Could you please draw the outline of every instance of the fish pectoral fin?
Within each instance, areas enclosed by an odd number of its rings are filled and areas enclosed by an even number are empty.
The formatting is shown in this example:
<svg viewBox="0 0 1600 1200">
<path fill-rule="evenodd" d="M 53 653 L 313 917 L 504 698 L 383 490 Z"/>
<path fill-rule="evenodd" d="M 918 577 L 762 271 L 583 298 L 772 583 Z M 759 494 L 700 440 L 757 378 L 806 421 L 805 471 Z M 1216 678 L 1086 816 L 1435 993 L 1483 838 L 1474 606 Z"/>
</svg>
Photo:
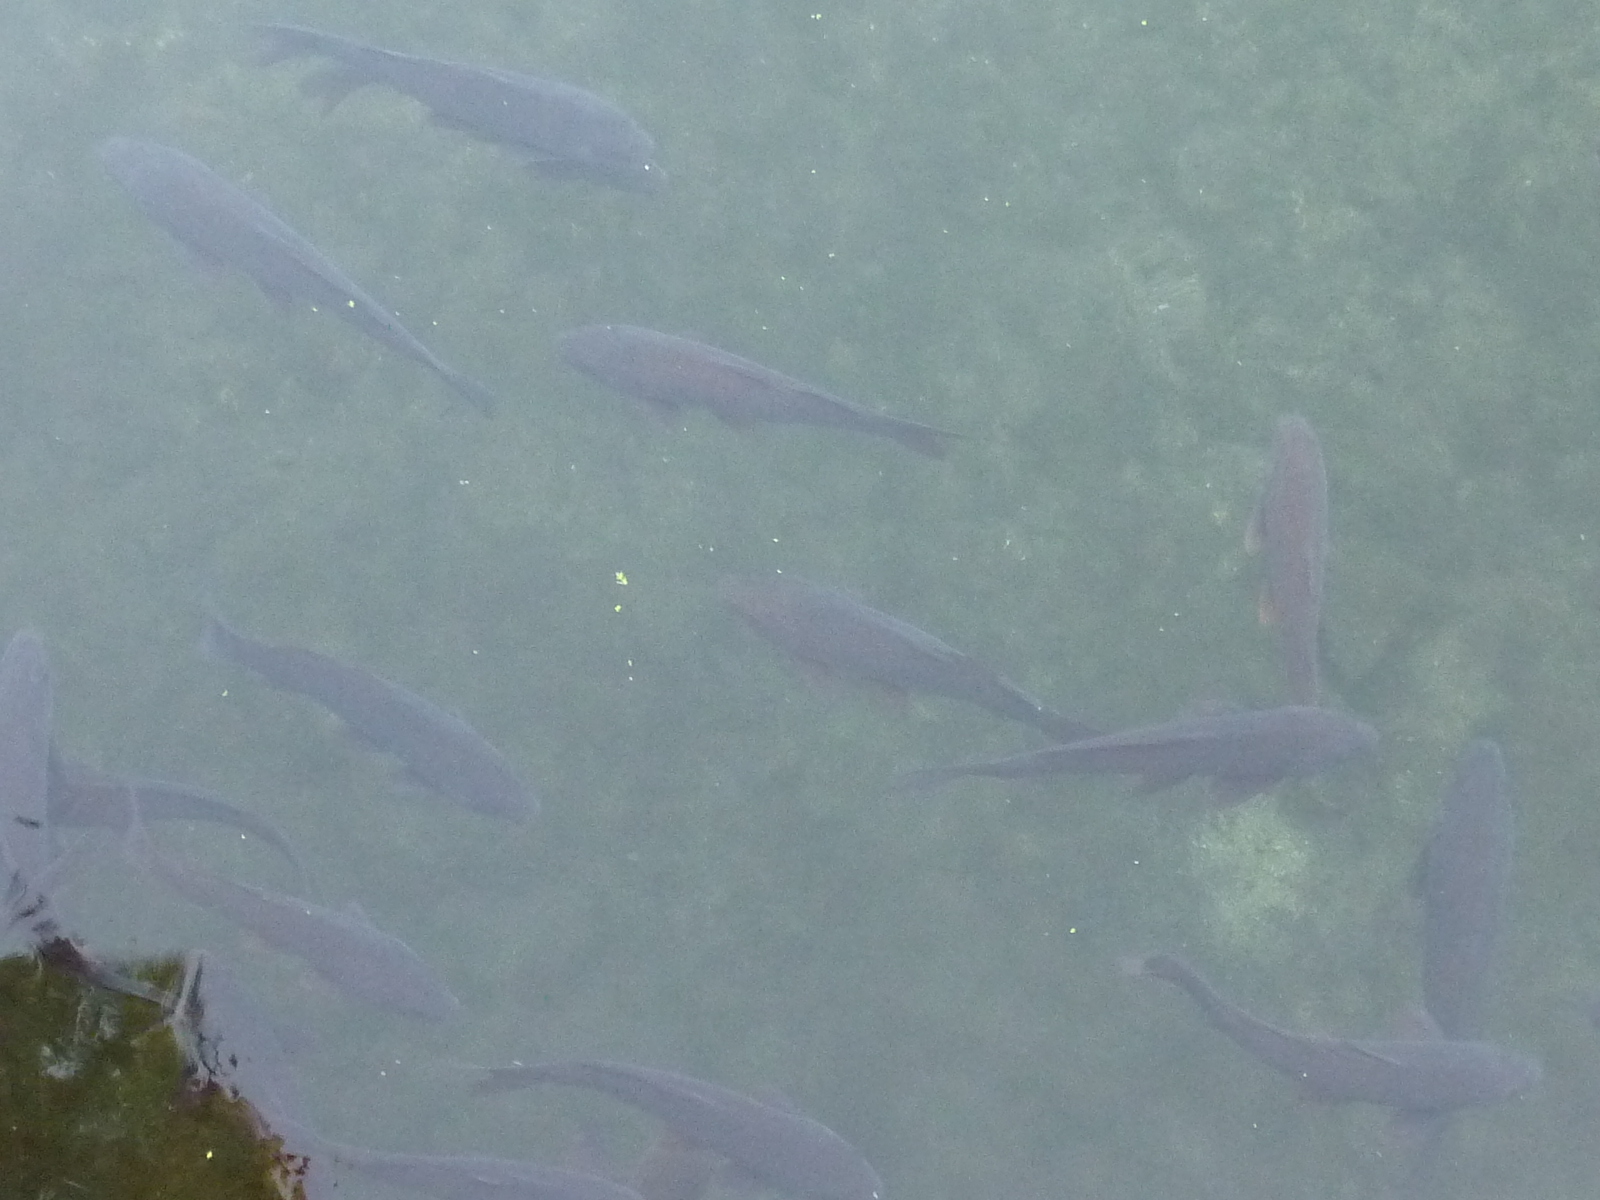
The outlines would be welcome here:
<svg viewBox="0 0 1600 1200">
<path fill-rule="evenodd" d="M 1280 615 L 1267 590 L 1263 587 L 1258 600 L 1258 622 L 1264 626 L 1271 626 L 1279 623 Z"/>
<path fill-rule="evenodd" d="M 1214 806 L 1220 808 L 1230 807 L 1248 800 L 1270 789 L 1277 780 L 1245 779 L 1216 779 L 1210 785 L 1210 796 Z"/>
<path fill-rule="evenodd" d="M 1389 1066 L 1398 1068 L 1403 1065 L 1392 1055 L 1384 1053 L 1374 1046 L 1357 1042 L 1345 1042 L 1344 1049 L 1353 1056 L 1363 1058 Z"/>
<path fill-rule="evenodd" d="M 1245 530 L 1244 539 L 1244 548 L 1247 554 L 1253 555 L 1259 553 L 1264 543 L 1264 523 L 1262 507 L 1259 503 L 1254 510 Z"/>
<path fill-rule="evenodd" d="M 1167 771 L 1150 771 L 1140 775 L 1135 790 L 1140 794 L 1149 794 L 1169 789 L 1189 778 L 1192 773 L 1189 769 L 1175 769 Z"/>
<path fill-rule="evenodd" d="M 280 313 L 292 310 L 295 306 L 295 295 L 285 287 L 262 280 L 256 280 L 259 289 Z"/>
<path fill-rule="evenodd" d="M 428 122 L 439 128 L 481 136 L 481 131 L 468 122 L 431 108 L 428 115 Z M 537 160 L 537 155 L 530 154 L 526 156 L 531 164 Z"/>
<path fill-rule="evenodd" d="M 580 160 L 545 156 L 533 156 L 528 159 L 528 166 L 541 177 L 552 180 L 575 180 L 591 178 L 594 172 L 590 165 Z"/>
<path fill-rule="evenodd" d="M 339 65 L 330 65 L 312 72 L 300 84 L 300 92 L 307 97 L 321 101 L 323 115 L 328 114 L 351 93 L 370 82 L 346 67 Z"/>
<path fill-rule="evenodd" d="M 1450 1119 L 1448 1114 L 1430 1110 L 1417 1110 L 1397 1109 L 1390 1115 L 1383 1137 L 1387 1143 L 1409 1154 L 1417 1154 L 1423 1152 L 1431 1142 L 1438 1138 L 1447 1127 Z"/>
</svg>

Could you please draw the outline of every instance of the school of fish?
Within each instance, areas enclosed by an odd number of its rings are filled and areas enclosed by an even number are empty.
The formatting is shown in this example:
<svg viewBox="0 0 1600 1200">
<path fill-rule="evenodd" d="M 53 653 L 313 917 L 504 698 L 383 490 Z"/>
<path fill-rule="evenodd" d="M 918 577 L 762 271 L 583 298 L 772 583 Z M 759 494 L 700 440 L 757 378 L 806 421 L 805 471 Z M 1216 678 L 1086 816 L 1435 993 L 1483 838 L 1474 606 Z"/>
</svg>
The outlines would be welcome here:
<svg viewBox="0 0 1600 1200">
<path fill-rule="evenodd" d="M 802 667 L 897 694 L 919 693 L 964 703 L 1043 734 L 1049 744 L 998 758 L 924 767 L 898 775 L 895 787 L 919 791 L 970 780 L 1047 782 L 1080 775 L 1132 775 L 1146 794 L 1203 779 L 1215 804 L 1233 804 L 1377 753 L 1378 731 L 1322 700 L 1320 631 L 1329 543 L 1328 479 L 1317 435 L 1305 417 L 1287 414 L 1277 424 L 1259 504 L 1244 537 L 1263 562 L 1259 614 L 1277 636 L 1285 686 L 1281 705 L 1254 709 L 1214 706 L 1119 730 L 1051 707 L 975 656 L 838 588 L 785 574 L 725 579 L 719 599 L 756 634 Z M 98 986 L 145 993 L 64 933 L 49 894 L 73 863 L 56 838 L 66 826 L 113 829 L 129 861 L 156 882 L 298 961 L 350 1000 L 423 1021 L 449 1020 L 462 1008 L 446 981 L 398 936 L 380 929 L 353 901 L 336 908 L 311 900 L 291 838 L 268 820 L 184 784 L 113 776 L 70 759 L 55 743 L 55 689 L 43 638 L 24 629 L 0 655 L 0 850 L 10 927 L 22 927 L 39 953 Z M 485 1157 L 391 1152 L 330 1142 L 308 1124 L 270 1024 L 216 956 L 196 953 L 178 997 L 156 997 L 186 1030 L 196 1068 L 251 1100 L 269 1124 L 320 1163 L 439 1197 L 536 1197 L 540 1200 L 696 1200 L 731 1168 L 763 1188 L 804 1200 L 882 1200 L 887 1189 L 861 1150 L 781 1097 L 758 1097 L 659 1067 L 583 1058 L 488 1069 L 474 1088 L 481 1095 L 548 1085 L 598 1092 L 659 1123 L 662 1138 L 632 1173 Z M 1480 738 L 1465 746 L 1412 882 L 1422 908 L 1421 982 L 1428 1020 L 1413 1036 L 1380 1038 L 1291 1032 L 1245 1011 L 1175 953 L 1129 958 L 1129 973 L 1174 984 L 1214 1029 L 1315 1100 L 1380 1105 L 1439 1139 L 1456 1113 L 1520 1097 L 1540 1081 L 1538 1060 L 1487 1038 L 1486 1011 L 1512 866 L 1513 822 L 1505 764 L 1498 745 Z M 520 155 L 537 174 L 649 194 L 667 185 L 654 138 L 611 101 L 576 86 L 503 69 L 427 58 L 288 23 L 260 26 L 263 65 L 310 57 L 325 62 L 301 87 L 329 110 L 355 89 L 378 85 L 426 106 L 435 122 Z M 332 312 L 379 344 L 431 371 L 479 413 L 493 412 L 491 390 L 438 357 L 317 247 L 256 198 L 180 148 L 118 135 L 102 142 L 99 158 L 139 211 L 202 262 L 242 274 L 277 304 Z M 325 709 L 437 799 L 488 818 L 524 822 L 539 814 L 539 796 L 507 758 L 462 718 L 398 682 L 316 650 L 260 640 L 207 613 L 199 646 L 213 658 Z M 709 344 L 625 324 L 592 324 L 562 334 L 558 352 L 571 368 L 667 417 L 698 406 L 728 425 L 803 425 L 882 439 L 936 460 L 961 447 L 960 434 L 866 406 Z M 218 821 L 272 848 L 292 871 L 293 892 L 235 883 L 159 848 L 150 821 Z"/>
</svg>

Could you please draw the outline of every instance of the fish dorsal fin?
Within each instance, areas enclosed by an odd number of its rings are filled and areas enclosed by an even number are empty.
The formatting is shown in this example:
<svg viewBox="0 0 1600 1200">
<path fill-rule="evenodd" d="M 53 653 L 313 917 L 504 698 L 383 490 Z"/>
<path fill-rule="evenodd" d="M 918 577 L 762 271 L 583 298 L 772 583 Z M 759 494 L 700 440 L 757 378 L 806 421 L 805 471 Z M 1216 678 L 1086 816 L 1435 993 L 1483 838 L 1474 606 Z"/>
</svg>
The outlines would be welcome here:
<svg viewBox="0 0 1600 1200">
<path fill-rule="evenodd" d="M 352 899 L 346 903 L 342 913 L 355 924 L 363 929 L 376 933 L 378 930 L 359 903 Z"/>
<path fill-rule="evenodd" d="M 1344 1043 L 1351 1054 L 1394 1067 L 1399 1067 L 1403 1065 L 1393 1054 L 1384 1052 L 1380 1043 L 1363 1042 L 1351 1040 Z"/>
<path fill-rule="evenodd" d="M 1398 1040 L 1422 1041 L 1439 1040 L 1443 1038 L 1443 1031 L 1426 1009 L 1419 1006 L 1405 1009 L 1398 1013 L 1390 1023 L 1392 1030 L 1391 1036 Z"/>
<path fill-rule="evenodd" d="M 797 1105 L 784 1093 L 778 1088 L 771 1086 L 765 1086 L 755 1090 L 752 1094 L 759 1102 L 775 1109 L 794 1115 L 803 1115 Z"/>
</svg>

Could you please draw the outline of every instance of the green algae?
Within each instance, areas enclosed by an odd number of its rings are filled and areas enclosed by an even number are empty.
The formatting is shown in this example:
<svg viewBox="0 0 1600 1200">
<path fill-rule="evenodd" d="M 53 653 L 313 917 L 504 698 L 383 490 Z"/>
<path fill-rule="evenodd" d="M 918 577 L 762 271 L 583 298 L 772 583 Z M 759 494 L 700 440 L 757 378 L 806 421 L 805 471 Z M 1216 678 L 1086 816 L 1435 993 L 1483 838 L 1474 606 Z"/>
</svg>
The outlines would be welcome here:
<svg viewBox="0 0 1600 1200">
<path fill-rule="evenodd" d="M 81 1196 L 112 1200 L 303 1200 L 304 1192 L 277 1139 L 264 1134 L 249 1103 L 222 1086 L 197 1081 L 172 1026 L 150 1001 L 98 989 L 31 954 L 0 958 L 0 1195 L 19 1200 L 55 1200 Z M 129 974 L 164 991 L 175 990 L 183 974 L 183 959 L 170 957 L 135 964 Z"/>
</svg>

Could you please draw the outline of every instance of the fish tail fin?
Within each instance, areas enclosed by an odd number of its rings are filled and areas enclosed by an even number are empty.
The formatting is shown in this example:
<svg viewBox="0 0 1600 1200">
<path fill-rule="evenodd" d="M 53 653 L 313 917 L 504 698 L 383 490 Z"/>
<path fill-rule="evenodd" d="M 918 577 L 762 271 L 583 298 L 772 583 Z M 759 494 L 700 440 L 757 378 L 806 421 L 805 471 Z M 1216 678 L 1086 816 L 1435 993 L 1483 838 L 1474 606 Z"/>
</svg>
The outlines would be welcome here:
<svg viewBox="0 0 1600 1200">
<path fill-rule="evenodd" d="M 302 96 L 321 101 L 323 115 L 330 113 L 349 95 L 371 81 L 344 64 L 336 64 L 314 71 L 303 79 L 300 85 Z"/>
<path fill-rule="evenodd" d="M 1148 977 L 1152 974 L 1148 968 L 1149 956 L 1134 954 L 1127 954 L 1119 957 L 1118 966 L 1123 975 L 1135 978 L 1141 978 Z"/>
</svg>

